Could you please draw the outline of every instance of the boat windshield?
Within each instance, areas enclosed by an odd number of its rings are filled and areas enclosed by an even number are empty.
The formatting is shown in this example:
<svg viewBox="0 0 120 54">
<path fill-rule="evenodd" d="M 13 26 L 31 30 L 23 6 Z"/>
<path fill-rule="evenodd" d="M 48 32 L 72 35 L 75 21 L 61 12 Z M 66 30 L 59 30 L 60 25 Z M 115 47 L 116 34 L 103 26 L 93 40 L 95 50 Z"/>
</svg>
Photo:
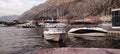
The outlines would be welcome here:
<svg viewBox="0 0 120 54">
<path fill-rule="evenodd" d="M 58 27 L 62 28 L 68 26 L 64 23 L 47 23 L 46 22 L 45 27 L 52 28 L 60 28 Z"/>
</svg>

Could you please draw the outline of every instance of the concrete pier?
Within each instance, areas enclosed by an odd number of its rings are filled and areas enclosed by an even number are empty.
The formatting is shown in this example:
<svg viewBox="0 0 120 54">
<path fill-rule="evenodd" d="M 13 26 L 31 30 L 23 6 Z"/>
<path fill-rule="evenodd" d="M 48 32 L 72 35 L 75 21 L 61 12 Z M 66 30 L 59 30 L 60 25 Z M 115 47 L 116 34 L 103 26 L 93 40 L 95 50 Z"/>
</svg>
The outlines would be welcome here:
<svg viewBox="0 0 120 54">
<path fill-rule="evenodd" d="M 118 36 L 116 35 L 120 36 L 120 31 L 108 31 L 107 36 Z"/>
</svg>

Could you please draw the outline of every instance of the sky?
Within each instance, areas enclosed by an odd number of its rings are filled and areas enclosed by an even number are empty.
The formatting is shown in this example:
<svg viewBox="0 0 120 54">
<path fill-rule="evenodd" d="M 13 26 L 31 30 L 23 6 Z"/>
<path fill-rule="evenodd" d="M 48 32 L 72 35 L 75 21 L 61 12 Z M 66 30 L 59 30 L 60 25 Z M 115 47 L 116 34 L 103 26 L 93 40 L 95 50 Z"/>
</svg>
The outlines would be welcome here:
<svg viewBox="0 0 120 54">
<path fill-rule="evenodd" d="M 9 15 L 21 15 L 22 14 L 26 11 L 30 9 L 34 6 L 45 2 L 47 0 L 0 0 L 0 16 Z"/>
</svg>

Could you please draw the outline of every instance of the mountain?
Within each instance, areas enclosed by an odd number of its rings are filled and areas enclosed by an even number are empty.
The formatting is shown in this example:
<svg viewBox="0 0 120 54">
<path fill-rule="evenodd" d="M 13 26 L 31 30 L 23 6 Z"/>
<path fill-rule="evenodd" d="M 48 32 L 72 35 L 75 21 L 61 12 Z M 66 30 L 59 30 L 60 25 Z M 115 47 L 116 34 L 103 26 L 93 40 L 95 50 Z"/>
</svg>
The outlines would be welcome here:
<svg viewBox="0 0 120 54">
<path fill-rule="evenodd" d="M 9 16 L 4 16 L 0 17 L 0 21 L 11 22 L 14 20 L 17 20 L 18 19 L 18 15 L 11 15 Z"/>
<path fill-rule="evenodd" d="M 19 18 L 21 20 L 33 19 L 44 18 L 49 18 L 47 17 L 52 18 L 56 18 L 64 16 L 68 18 L 83 18 L 87 16 L 99 16 L 97 15 L 101 16 L 106 15 L 111 15 L 111 9 L 115 8 L 119 8 L 120 6 L 120 0 L 47 0 L 46 2 L 37 6 L 35 6 L 21 15 Z"/>
</svg>

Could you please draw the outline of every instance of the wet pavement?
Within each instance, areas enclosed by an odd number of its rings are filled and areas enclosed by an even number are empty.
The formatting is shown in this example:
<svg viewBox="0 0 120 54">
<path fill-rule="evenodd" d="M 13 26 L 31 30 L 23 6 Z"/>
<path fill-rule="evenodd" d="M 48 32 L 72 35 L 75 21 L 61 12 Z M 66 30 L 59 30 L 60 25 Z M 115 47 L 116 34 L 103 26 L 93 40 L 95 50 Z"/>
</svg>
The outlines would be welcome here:
<svg viewBox="0 0 120 54">
<path fill-rule="evenodd" d="M 97 48 L 55 48 L 51 49 L 41 49 L 34 51 L 26 53 L 24 54 L 120 54 L 120 50 L 118 49 L 111 49 Z"/>
</svg>

